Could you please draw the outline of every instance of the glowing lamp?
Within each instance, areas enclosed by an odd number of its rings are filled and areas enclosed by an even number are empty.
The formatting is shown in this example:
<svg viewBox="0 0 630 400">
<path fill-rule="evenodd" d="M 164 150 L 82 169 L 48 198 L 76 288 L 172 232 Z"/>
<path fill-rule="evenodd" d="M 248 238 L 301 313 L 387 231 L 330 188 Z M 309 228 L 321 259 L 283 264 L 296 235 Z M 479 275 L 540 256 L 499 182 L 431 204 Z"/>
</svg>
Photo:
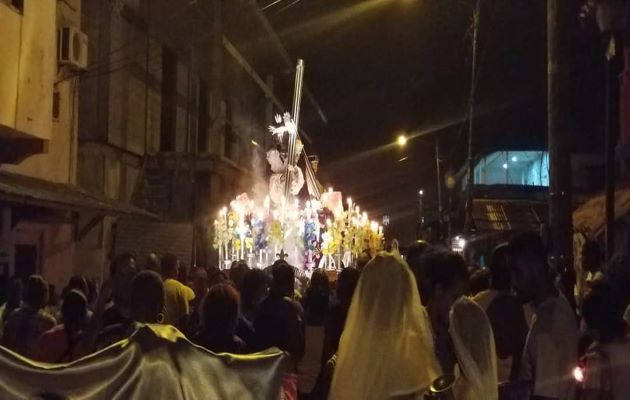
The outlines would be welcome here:
<svg viewBox="0 0 630 400">
<path fill-rule="evenodd" d="M 405 135 L 400 135 L 397 139 L 397 144 L 402 147 L 404 147 L 407 143 L 408 140 Z"/>
</svg>

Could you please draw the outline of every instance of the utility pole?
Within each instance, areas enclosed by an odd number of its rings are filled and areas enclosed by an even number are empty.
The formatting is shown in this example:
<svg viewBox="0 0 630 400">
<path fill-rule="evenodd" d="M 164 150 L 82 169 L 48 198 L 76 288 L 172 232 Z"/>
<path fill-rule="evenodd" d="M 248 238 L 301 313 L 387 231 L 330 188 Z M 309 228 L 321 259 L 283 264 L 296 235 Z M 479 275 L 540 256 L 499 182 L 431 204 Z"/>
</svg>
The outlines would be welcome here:
<svg viewBox="0 0 630 400">
<path fill-rule="evenodd" d="M 436 166 L 437 190 L 438 212 L 438 223 L 439 225 L 438 232 L 440 239 L 442 238 L 443 222 L 443 213 L 442 190 L 442 184 L 441 169 L 440 164 L 441 162 L 440 157 L 439 136 L 436 135 L 435 140 L 435 152 Z"/>
<path fill-rule="evenodd" d="M 547 49 L 548 77 L 547 88 L 548 110 L 547 118 L 550 177 L 549 198 L 549 215 L 552 251 L 551 256 L 552 263 L 561 274 L 565 290 L 565 295 L 572 297 L 575 280 L 572 252 L 572 213 L 571 190 L 571 154 L 568 137 L 570 131 L 569 108 L 569 86 L 570 34 L 572 0 L 547 0 Z"/>
<path fill-rule="evenodd" d="M 477 58 L 478 36 L 480 12 L 480 0 L 476 0 L 473 15 L 473 24 L 472 29 L 473 35 L 472 39 L 471 76 L 471 83 L 469 101 L 468 151 L 467 158 L 468 169 L 467 190 L 466 215 L 465 219 L 466 223 L 466 232 L 472 232 L 476 230 L 473 218 L 473 187 L 474 181 L 473 177 L 474 173 L 473 154 L 473 136 L 476 89 L 477 75 Z"/>
<path fill-rule="evenodd" d="M 605 182 L 605 208 L 606 224 L 605 228 L 606 260 L 609 261 L 615 252 L 614 234 L 615 206 L 615 148 L 620 129 L 620 96 L 619 75 L 623 69 L 623 46 L 622 33 L 625 28 L 627 11 L 622 1 L 610 1 L 598 2 L 596 12 L 596 18 L 599 29 L 603 37 L 603 52 L 605 56 Z"/>
</svg>

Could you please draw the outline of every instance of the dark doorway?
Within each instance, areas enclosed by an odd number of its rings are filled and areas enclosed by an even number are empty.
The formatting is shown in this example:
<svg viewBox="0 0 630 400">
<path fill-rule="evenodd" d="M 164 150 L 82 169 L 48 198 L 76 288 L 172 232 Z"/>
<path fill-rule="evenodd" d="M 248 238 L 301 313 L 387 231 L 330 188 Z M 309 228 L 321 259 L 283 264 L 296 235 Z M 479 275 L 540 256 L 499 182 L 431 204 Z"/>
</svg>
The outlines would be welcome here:
<svg viewBox="0 0 630 400">
<path fill-rule="evenodd" d="M 15 245 L 15 276 L 25 280 L 31 275 L 36 274 L 37 270 L 37 246 L 33 245 Z"/>
</svg>

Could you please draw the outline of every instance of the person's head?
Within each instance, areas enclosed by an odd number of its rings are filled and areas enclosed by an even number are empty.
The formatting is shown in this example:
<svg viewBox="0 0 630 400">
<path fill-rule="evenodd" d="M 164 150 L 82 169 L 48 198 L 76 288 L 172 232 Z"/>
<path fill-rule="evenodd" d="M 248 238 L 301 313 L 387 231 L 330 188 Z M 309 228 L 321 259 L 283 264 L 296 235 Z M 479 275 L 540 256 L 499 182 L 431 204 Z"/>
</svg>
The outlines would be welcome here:
<svg viewBox="0 0 630 400">
<path fill-rule="evenodd" d="M 612 286 L 605 282 L 594 282 L 583 300 L 581 312 L 583 318 L 589 330 L 597 340 L 604 343 L 624 336 L 626 327 L 623 317 L 625 309 L 622 298 L 617 290 Z"/>
<path fill-rule="evenodd" d="M 239 292 L 243 290 L 242 289 L 243 279 L 245 274 L 249 269 L 248 265 L 244 261 L 240 261 L 232 266 L 229 271 L 229 277 L 232 282 Z"/>
<path fill-rule="evenodd" d="M 213 266 L 212 266 L 207 269 L 208 276 L 208 286 L 211 287 L 217 284 L 222 283 L 227 283 L 228 279 L 225 273 L 218 268 Z"/>
<path fill-rule="evenodd" d="M 484 268 L 476 269 L 470 276 L 470 294 L 474 296 L 479 293 L 490 288 L 490 282 L 491 278 L 489 270 Z"/>
<path fill-rule="evenodd" d="M 593 273 L 599 271 L 601 268 L 602 257 L 601 250 L 597 242 L 591 240 L 587 240 L 582 246 L 581 257 L 582 265 L 585 271 L 591 272 Z"/>
<path fill-rule="evenodd" d="M 467 293 L 468 287 L 468 271 L 465 262 L 461 256 L 446 250 L 436 250 L 428 252 L 421 258 L 420 263 L 421 276 L 415 276 L 419 279 L 420 293 L 423 304 L 427 306 L 432 318 L 446 325 L 448 324 L 448 315 L 451 307 L 455 300 Z"/>
<path fill-rule="evenodd" d="M 21 279 L 17 278 L 13 278 L 9 283 L 7 294 L 7 306 L 12 309 L 19 307 L 22 301 L 23 291 L 23 284 Z"/>
<path fill-rule="evenodd" d="M 204 331 L 213 333 L 219 335 L 232 336 L 236 327 L 239 314 L 240 304 L 240 298 L 237 290 L 230 284 L 221 283 L 212 287 L 203 299 L 201 321 L 202 327 Z"/>
<path fill-rule="evenodd" d="M 476 304 L 471 298 L 462 297 L 453 304 L 449 316 L 449 332 L 458 361 L 459 365 L 464 377 L 470 379 L 471 398 L 497 398 L 497 372 L 495 348 L 492 327 L 483 309 Z"/>
<path fill-rule="evenodd" d="M 146 270 L 137 274 L 133 280 L 132 285 L 132 291 L 130 304 L 131 316 L 134 321 L 146 323 L 159 323 L 163 320 L 164 300 L 164 285 L 160 276 L 157 272 Z"/>
<path fill-rule="evenodd" d="M 437 375 L 438 366 L 432 351 L 431 336 L 425 333 L 430 330 L 430 325 L 422 309 L 413 274 L 399 254 L 382 252 L 376 255 L 364 268 L 350 306 L 337 352 L 338 356 L 331 387 L 331 395 L 335 398 L 390 398 L 393 393 L 404 394 L 415 393 L 420 388 L 429 386 L 432 377 Z M 406 357 L 410 349 L 414 349 L 413 357 Z M 400 362 L 404 357 L 406 362 Z"/>
<path fill-rule="evenodd" d="M 354 268 L 345 268 L 339 273 L 337 282 L 336 293 L 337 300 L 341 303 L 349 306 L 359 280 L 360 274 L 359 270 Z"/>
<path fill-rule="evenodd" d="M 183 283 L 188 282 L 189 266 L 185 263 L 180 261 L 178 270 L 177 275 L 175 279 Z"/>
<path fill-rule="evenodd" d="M 202 299 L 207 292 L 209 287 L 208 278 L 208 274 L 205 269 L 200 267 L 195 267 L 191 272 L 190 276 L 190 280 L 192 284 L 192 288 L 195 293 L 195 297 L 198 299 Z"/>
<path fill-rule="evenodd" d="M 553 283 L 553 278 L 547 260 L 545 247 L 540 236 L 534 232 L 527 232 L 516 235 L 511 241 L 508 246 L 508 261 L 511 272 L 511 284 L 516 293 L 523 302 L 540 301 L 544 291 Z"/>
<path fill-rule="evenodd" d="M 31 275 L 28 279 L 26 284 L 24 296 L 24 302 L 31 307 L 39 309 L 44 307 L 47 305 L 49 298 L 49 289 L 47 283 L 42 276 L 38 275 Z"/>
<path fill-rule="evenodd" d="M 117 257 L 112 263 L 110 269 L 112 285 L 112 296 L 115 306 L 124 310 L 128 305 L 131 294 L 131 283 L 137 271 L 135 259 L 134 255 L 130 253 L 124 253 Z"/>
<path fill-rule="evenodd" d="M 630 257 L 627 256 L 621 253 L 616 253 L 606 265 L 606 274 L 609 280 L 610 284 L 614 286 L 623 297 L 625 302 L 630 303 Z"/>
<path fill-rule="evenodd" d="M 151 253 L 147 255 L 145 262 L 144 269 L 153 271 L 157 273 L 161 273 L 160 262 L 158 257 L 155 253 Z"/>
<path fill-rule="evenodd" d="M 284 261 L 277 261 L 272 268 L 272 283 L 271 287 L 273 291 L 282 296 L 287 297 L 293 297 L 295 286 L 295 271 L 293 267 Z"/>
<path fill-rule="evenodd" d="M 88 292 L 88 285 L 86 280 L 83 276 L 79 275 L 76 275 L 71 277 L 65 290 L 65 291 L 69 291 L 74 289 L 78 290 L 84 294 L 87 298 Z"/>
<path fill-rule="evenodd" d="M 361 274 L 356 293 L 352 301 L 351 309 L 358 307 L 359 315 L 370 320 L 376 330 L 393 331 L 409 314 L 409 307 L 414 306 L 411 300 L 414 296 L 415 286 L 413 275 L 406 264 L 399 256 L 384 252 L 376 255 L 365 267 Z"/>
<path fill-rule="evenodd" d="M 360 271 L 364 268 L 371 258 L 370 254 L 366 251 L 362 251 L 364 252 L 361 252 L 357 259 L 357 269 Z"/>
<path fill-rule="evenodd" d="M 491 288 L 495 290 L 501 291 L 510 290 L 511 273 L 508 264 L 508 243 L 504 243 L 497 246 L 493 251 L 489 266 L 491 278 Z"/>
<path fill-rule="evenodd" d="M 323 269 L 316 269 L 312 274 L 309 284 L 303 299 L 303 303 L 307 319 L 307 323 L 312 323 L 316 324 L 323 323 L 329 306 L 330 284 L 327 274 Z"/>
<path fill-rule="evenodd" d="M 165 279 L 169 278 L 174 279 L 178 278 L 180 264 L 178 258 L 173 254 L 168 253 L 163 256 L 161 262 L 161 268 L 162 274 Z"/>
<path fill-rule="evenodd" d="M 113 259 L 110 264 L 110 277 L 114 277 L 118 274 L 128 274 L 131 270 L 136 272 L 136 258 L 134 254 L 130 253 L 123 253 Z"/>
<path fill-rule="evenodd" d="M 84 293 L 77 289 L 69 289 L 64 295 L 62 299 L 61 313 L 63 318 L 64 327 L 69 331 L 80 330 L 85 325 L 87 317 L 87 301 Z"/>
<path fill-rule="evenodd" d="M 421 257 L 426 251 L 430 249 L 430 245 L 426 241 L 422 240 L 418 240 L 412 244 L 407 250 L 406 259 L 407 263 L 411 266 L 413 264 L 418 262 Z"/>
<path fill-rule="evenodd" d="M 260 303 L 266 298 L 269 288 L 269 277 L 265 272 L 259 269 L 252 269 L 247 270 L 243 278 L 241 294 L 242 305 L 244 312 L 255 311 Z"/>
<path fill-rule="evenodd" d="M 311 291 L 315 291 L 328 294 L 330 291 L 330 282 L 326 273 L 323 269 L 316 269 L 312 274 L 310 279 L 308 288 L 307 290 Z"/>
</svg>

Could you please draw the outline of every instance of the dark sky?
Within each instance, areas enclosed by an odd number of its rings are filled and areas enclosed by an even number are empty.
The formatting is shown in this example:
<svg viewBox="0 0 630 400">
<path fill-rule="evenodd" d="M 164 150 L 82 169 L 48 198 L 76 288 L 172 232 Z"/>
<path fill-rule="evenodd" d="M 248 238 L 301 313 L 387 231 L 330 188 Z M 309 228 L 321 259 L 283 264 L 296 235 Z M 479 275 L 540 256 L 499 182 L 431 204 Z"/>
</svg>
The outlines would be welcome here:
<svg viewBox="0 0 630 400">
<path fill-rule="evenodd" d="M 306 82 L 328 117 L 327 126 L 316 119 L 306 103 L 302 124 L 314 141 L 314 149 L 321 159 L 320 179 L 356 199 L 375 216 L 390 215 L 392 222 L 390 234 L 408 240 L 412 238 L 416 215 L 416 194 L 419 188 L 425 189 L 428 211 L 435 210 L 436 179 L 433 138 L 440 136 L 442 171 L 461 168 L 465 154 L 467 109 L 470 85 L 472 0 L 301 0 L 287 8 L 295 0 L 283 0 L 265 11 L 292 57 L 303 58 L 306 64 Z M 510 149 L 541 148 L 545 146 L 545 77 L 546 71 L 545 0 L 482 0 L 478 64 L 479 72 L 474 153 L 480 153 L 503 147 Z M 577 73 L 588 76 L 598 64 L 593 59 L 589 34 L 576 31 L 575 64 Z M 576 136 L 596 135 L 592 101 L 582 101 L 574 105 L 582 119 L 577 122 Z M 392 145 L 399 131 L 422 131 L 437 126 L 446 127 L 429 136 L 411 141 L 404 150 Z M 597 87 L 590 79 L 577 79 L 574 98 L 596 97 Z M 271 4 L 272 0 L 258 0 L 261 5 Z"/>
</svg>

